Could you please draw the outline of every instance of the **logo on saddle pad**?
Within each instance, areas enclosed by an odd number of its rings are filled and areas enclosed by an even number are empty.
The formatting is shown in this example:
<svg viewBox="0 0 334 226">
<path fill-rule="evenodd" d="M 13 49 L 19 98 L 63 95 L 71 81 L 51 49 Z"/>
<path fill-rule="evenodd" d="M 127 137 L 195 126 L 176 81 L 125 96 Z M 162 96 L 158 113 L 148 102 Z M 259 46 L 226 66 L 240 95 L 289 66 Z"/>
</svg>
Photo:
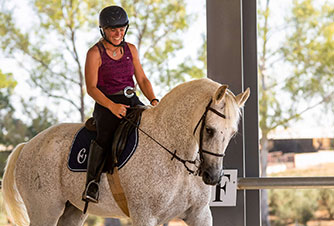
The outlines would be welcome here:
<svg viewBox="0 0 334 226">
<path fill-rule="evenodd" d="M 81 164 L 83 164 L 87 158 L 88 156 L 87 150 L 86 148 L 82 148 L 79 152 L 77 156 L 77 162 Z"/>
<path fill-rule="evenodd" d="M 68 167 L 71 171 L 78 172 L 85 172 L 87 169 L 87 164 L 89 151 L 89 147 L 92 140 L 96 138 L 96 131 L 89 131 L 86 127 L 82 127 L 77 133 L 73 141 L 69 155 L 68 160 Z M 117 165 L 118 169 L 121 169 L 127 162 L 131 157 L 135 151 L 137 147 L 138 143 L 138 129 L 134 129 L 128 136 L 127 142 L 124 149 L 119 157 Z"/>
</svg>

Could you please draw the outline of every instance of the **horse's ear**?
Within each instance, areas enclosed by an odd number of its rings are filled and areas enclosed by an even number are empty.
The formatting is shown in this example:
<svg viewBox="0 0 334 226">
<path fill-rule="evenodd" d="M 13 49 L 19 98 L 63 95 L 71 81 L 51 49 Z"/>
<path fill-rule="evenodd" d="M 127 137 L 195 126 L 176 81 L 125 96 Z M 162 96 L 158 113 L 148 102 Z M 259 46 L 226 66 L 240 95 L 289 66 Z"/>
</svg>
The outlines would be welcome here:
<svg viewBox="0 0 334 226">
<path fill-rule="evenodd" d="M 236 98 L 235 98 L 237 103 L 239 107 L 243 107 L 245 102 L 246 102 L 250 95 L 250 88 L 247 88 L 246 91 L 243 92 L 236 96 Z"/>
<path fill-rule="evenodd" d="M 213 97 L 213 103 L 215 104 L 219 104 L 222 100 L 224 97 L 226 93 L 227 88 L 228 90 L 228 85 L 223 85 L 219 87 L 215 93 Z"/>
</svg>

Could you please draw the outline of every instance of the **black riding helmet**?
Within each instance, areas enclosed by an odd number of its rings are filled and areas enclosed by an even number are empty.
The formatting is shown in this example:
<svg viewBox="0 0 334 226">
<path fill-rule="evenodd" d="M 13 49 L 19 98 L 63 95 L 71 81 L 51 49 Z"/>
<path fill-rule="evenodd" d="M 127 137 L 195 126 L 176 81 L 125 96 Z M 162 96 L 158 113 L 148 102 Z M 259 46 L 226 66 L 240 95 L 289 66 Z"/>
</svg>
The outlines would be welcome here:
<svg viewBox="0 0 334 226">
<path fill-rule="evenodd" d="M 116 47 L 123 46 L 124 44 L 125 38 L 124 38 L 126 34 L 128 29 L 129 23 L 128 17 L 126 12 L 122 7 L 116 6 L 108 6 L 101 11 L 99 17 L 99 22 L 100 32 L 103 38 L 109 43 Z M 126 29 L 122 42 L 118 45 L 113 44 L 110 40 L 108 40 L 102 28 L 107 28 L 109 27 L 114 28 L 125 27 L 126 25 Z"/>
</svg>

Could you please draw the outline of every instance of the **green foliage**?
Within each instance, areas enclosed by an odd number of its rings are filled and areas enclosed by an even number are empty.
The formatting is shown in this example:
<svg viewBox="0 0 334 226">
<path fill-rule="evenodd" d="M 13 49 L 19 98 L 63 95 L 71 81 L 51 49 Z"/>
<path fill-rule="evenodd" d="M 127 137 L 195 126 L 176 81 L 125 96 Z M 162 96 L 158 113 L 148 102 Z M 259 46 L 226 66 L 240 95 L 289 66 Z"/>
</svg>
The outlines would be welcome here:
<svg viewBox="0 0 334 226">
<path fill-rule="evenodd" d="M 279 126 L 284 127 L 289 127 L 290 123 L 301 119 L 304 113 L 316 107 L 326 107 L 333 110 L 334 86 L 334 15 L 334 5 L 328 1 L 302 0 L 293 0 L 293 7 L 291 11 L 291 15 L 284 20 L 284 27 L 275 27 L 273 22 L 272 11 L 275 10 L 271 5 L 271 0 L 260 0 L 258 10 L 258 42 L 259 68 L 258 72 L 259 76 L 259 113 L 260 119 L 259 124 L 262 136 L 261 141 L 261 152 L 264 157 L 268 151 L 268 134 Z M 284 70 L 276 66 L 279 62 L 287 68 L 293 67 L 290 74 L 282 74 Z M 262 175 L 265 176 L 266 172 L 266 158 L 261 158 Z M 309 216 L 307 207 L 304 211 L 300 210 L 300 215 L 306 220 Z M 281 205 L 277 205 L 277 211 L 282 214 L 282 220 L 285 217 L 283 213 L 284 209 Z M 277 36 L 281 37 L 285 32 L 284 43 L 277 43 Z M 262 206 L 262 213 L 267 215 L 267 211 L 266 206 Z M 262 203 L 267 203 L 265 194 L 262 198 Z M 281 225 L 287 225 L 284 221 Z M 299 218 L 299 222 L 304 221 Z M 267 225 L 264 221 L 262 225 Z"/>
<path fill-rule="evenodd" d="M 10 153 L 9 151 L 0 151 L 0 181 L 3 175 L 6 162 L 7 159 Z"/>
<path fill-rule="evenodd" d="M 0 119 L 1 117 L 0 124 L 0 144 L 2 144 L 7 145 L 11 143 L 7 138 L 6 140 L 6 135 L 10 129 L 8 127 L 8 119 L 9 117 L 10 119 L 14 112 L 14 109 L 10 102 L 10 97 L 13 92 L 13 90 L 16 85 L 16 81 L 14 81 L 12 75 L 10 74 L 3 74 L 1 70 L 0 71 Z M 15 129 L 15 126 L 21 127 L 17 121 L 13 121 L 13 124 L 9 126 Z"/>
<path fill-rule="evenodd" d="M 334 190 L 332 189 L 320 189 L 319 192 L 318 201 L 319 205 L 319 209 L 325 210 L 327 213 L 327 215 L 328 219 L 333 220 L 334 218 Z"/>
<path fill-rule="evenodd" d="M 12 57 L 27 71 L 30 76 L 30 84 L 33 88 L 37 88 L 46 96 L 70 103 L 73 108 L 79 111 L 82 120 L 84 120 L 85 109 L 84 100 L 85 95 L 84 88 L 84 81 L 82 69 L 82 63 L 85 57 L 80 55 L 78 49 L 78 42 L 82 41 L 80 38 L 81 32 L 97 27 L 97 20 L 91 15 L 96 15 L 102 6 L 101 2 L 90 0 L 75 1 L 33 0 L 31 4 L 32 9 L 37 17 L 33 22 L 34 24 L 29 28 L 27 32 L 23 31 L 20 26 L 16 24 L 12 11 L 4 11 L 0 13 L 0 35 L 2 46 L 1 46 L 7 56 Z M 92 36 L 91 42 L 97 36 Z"/>
<path fill-rule="evenodd" d="M 292 15 L 288 20 L 292 27 L 292 32 L 289 33 L 282 49 L 285 58 L 294 68 L 294 76 L 288 78 L 285 89 L 292 93 L 293 100 L 297 100 L 302 97 L 310 99 L 317 98 L 323 98 L 323 102 L 331 103 L 334 97 L 334 93 L 333 89 L 334 85 L 334 11 L 334 4 L 328 1 L 300 0 L 294 0 Z"/>
<path fill-rule="evenodd" d="M 285 189 L 287 190 L 278 189 L 274 190 L 269 190 L 270 213 L 272 221 L 272 225 L 285 226 L 289 223 L 295 224 L 296 220 L 295 216 L 299 214 L 301 219 L 297 222 L 302 223 L 302 218 L 307 219 L 312 209 L 313 219 L 318 222 L 316 225 L 329 225 L 329 221 L 333 221 L 334 208 L 333 210 L 334 202 L 334 189 L 300 189 L 296 190 L 292 189 Z M 298 177 L 302 176 L 306 177 L 323 176 L 332 176 L 334 172 L 334 166 L 331 162 L 320 166 L 316 166 L 305 169 L 293 169 L 270 175 L 276 177 L 285 177 L 289 176 Z M 280 219 L 282 215 L 284 219 Z"/>
<path fill-rule="evenodd" d="M 272 58 L 276 57 L 278 53 L 276 49 L 270 48 L 270 33 L 276 29 L 272 27 L 270 23 L 271 15 L 270 0 L 263 0 L 259 2 L 258 17 L 258 28 L 259 46 L 258 50 L 259 60 L 259 68 L 258 72 L 259 76 L 259 113 L 260 119 L 259 123 L 263 138 L 266 137 L 269 132 L 274 128 L 276 123 L 282 116 L 282 109 L 278 98 L 277 97 L 277 88 L 278 84 L 276 76 L 268 72 L 268 68 L 273 60 Z"/>
<path fill-rule="evenodd" d="M 0 123 L 0 144 L 4 145 L 7 147 L 12 148 L 18 144 L 27 141 L 36 135 L 43 130 L 44 130 L 51 126 L 57 122 L 56 118 L 54 116 L 48 109 L 45 108 L 41 110 L 35 109 L 31 112 L 26 111 L 27 116 L 31 116 L 30 120 L 27 123 L 19 119 L 14 115 L 14 111 L 10 111 L 4 115 Z"/>
<path fill-rule="evenodd" d="M 3 89 L 7 89 L 10 90 L 14 89 L 17 84 L 17 82 L 13 79 L 13 75 L 11 74 L 4 74 L 1 70 L 0 68 L 0 89 L 2 93 Z"/>
<path fill-rule="evenodd" d="M 71 106 L 72 116 L 74 108 L 80 113 L 81 121 L 85 120 L 86 109 L 85 98 L 86 94 L 84 85 L 83 66 L 84 57 L 79 50 L 86 50 L 90 47 L 83 43 L 88 42 L 90 46 L 99 39 L 98 20 L 98 14 L 103 7 L 112 4 L 122 5 L 128 11 L 130 22 L 129 35 L 135 38 L 135 42 L 140 54 L 145 72 L 151 79 L 163 87 L 170 87 L 183 80 L 184 73 L 193 76 L 200 77 L 203 72 L 190 59 L 186 65 L 182 64 L 170 66 L 170 61 L 174 58 L 177 51 L 182 48 L 182 34 L 188 27 L 190 17 L 186 14 L 185 1 L 163 0 L 128 1 L 122 0 L 105 3 L 97 0 L 75 0 L 71 1 L 53 0 L 33 0 L 28 3 L 35 17 L 32 26 L 24 31 L 13 17 L 15 9 L 11 10 L 7 9 L 4 4 L 4 10 L 0 14 L 0 45 L 6 56 L 14 58 L 29 74 L 31 87 L 39 89 L 43 95 L 59 101 L 68 102 Z"/>
<path fill-rule="evenodd" d="M 11 111 L 4 115 L 4 116 L 0 122 L 0 144 L 1 144 L 7 147 L 12 148 L 18 144 L 22 142 L 27 141 L 28 137 L 27 136 L 27 126 L 20 120 L 15 117 L 13 111 Z"/>
<path fill-rule="evenodd" d="M 205 74 L 206 67 L 198 67 L 196 63 L 189 57 L 182 62 L 176 63 L 172 61 L 177 55 L 178 50 L 183 49 L 183 32 L 188 28 L 190 20 L 195 17 L 186 14 L 186 5 L 184 0 L 177 1 L 171 0 L 150 0 L 129 2 L 125 0 L 119 0 L 114 2 L 123 6 L 128 13 L 130 22 L 129 35 L 136 37 L 136 45 L 139 51 L 144 69 L 149 78 L 164 92 L 168 91 L 177 84 L 186 80 L 186 79 L 203 77 Z M 204 54 L 200 53 L 200 56 Z"/>
<path fill-rule="evenodd" d="M 269 197 L 270 204 L 269 204 L 271 211 L 271 215 L 275 216 L 275 220 L 273 223 L 274 226 L 284 226 L 293 223 L 301 223 L 302 225 L 306 225 L 308 221 L 314 218 L 314 213 L 317 208 L 317 196 L 318 192 L 315 190 L 293 190 L 270 190 Z"/>
<path fill-rule="evenodd" d="M 0 69 L 0 118 L 4 118 L 4 115 L 7 114 L 8 111 L 13 111 L 13 108 L 11 104 L 9 99 L 17 83 L 13 78 L 12 74 L 4 74 Z"/>
<path fill-rule="evenodd" d="M 22 142 L 26 141 L 34 136 L 41 131 L 49 127 L 56 122 L 55 118 L 47 108 L 41 110 L 33 104 L 33 102 L 31 99 L 29 106 L 27 103 L 24 107 L 24 114 L 31 120 L 27 123 L 19 119 L 15 115 L 15 110 L 11 103 L 11 95 L 13 95 L 13 90 L 17 83 L 13 78 L 12 74 L 4 74 L 0 71 L 0 135 L 0 143 L 6 147 L 12 148 L 18 144 Z"/>
<path fill-rule="evenodd" d="M 259 9 L 259 56 L 260 126 L 263 137 L 266 137 L 269 132 L 280 126 L 288 127 L 290 122 L 301 119 L 302 115 L 309 110 L 317 106 L 332 106 L 334 95 L 334 19 L 334 4 L 327 1 L 301 0 L 294 0 L 291 14 L 285 21 L 286 25 L 285 30 L 287 34 L 281 48 L 270 48 L 270 38 L 275 36 L 282 31 L 271 25 L 270 0 L 262 0 Z M 292 73 L 289 75 L 280 76 L 280 72 L 276 73 L 268 70 L 271 65 L 274 65 L 277 59 L 282 59 L 286 66 L 292 66 Z M 283 94 L 287 98 L 294 102 L 288 105 L 282 99 Z"/>
</svg>

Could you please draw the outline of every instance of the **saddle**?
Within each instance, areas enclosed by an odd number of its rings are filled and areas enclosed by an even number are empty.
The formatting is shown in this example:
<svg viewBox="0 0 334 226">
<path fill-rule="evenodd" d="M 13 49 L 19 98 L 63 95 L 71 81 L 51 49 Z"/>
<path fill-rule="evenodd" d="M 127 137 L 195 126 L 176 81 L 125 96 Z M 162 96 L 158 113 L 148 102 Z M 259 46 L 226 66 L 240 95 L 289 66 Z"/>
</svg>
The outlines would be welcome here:
<svg viewBox="0 0 334 226">
<path fill-rule="evenodd" d="M 106 162 L 105 167 L 103 170 L 104 171 L 112 174 L 117 164 L 117 162 L 126 146 L 129 135 L 139 125 L 142 112 L 147 109 L 147 107 L 138 105 L 139 106 L 128 108 L 127 115 L 121 121 L 118 127 L 115 132 L 113 141 L 112 142 L 112 146 L 111 151 L 107 152 Z M 92 131 L 96 131 L 96 123 L 94 118 L 92 117 L 85 122 L 85 126 L 87 130 Z"/>
</svg>

